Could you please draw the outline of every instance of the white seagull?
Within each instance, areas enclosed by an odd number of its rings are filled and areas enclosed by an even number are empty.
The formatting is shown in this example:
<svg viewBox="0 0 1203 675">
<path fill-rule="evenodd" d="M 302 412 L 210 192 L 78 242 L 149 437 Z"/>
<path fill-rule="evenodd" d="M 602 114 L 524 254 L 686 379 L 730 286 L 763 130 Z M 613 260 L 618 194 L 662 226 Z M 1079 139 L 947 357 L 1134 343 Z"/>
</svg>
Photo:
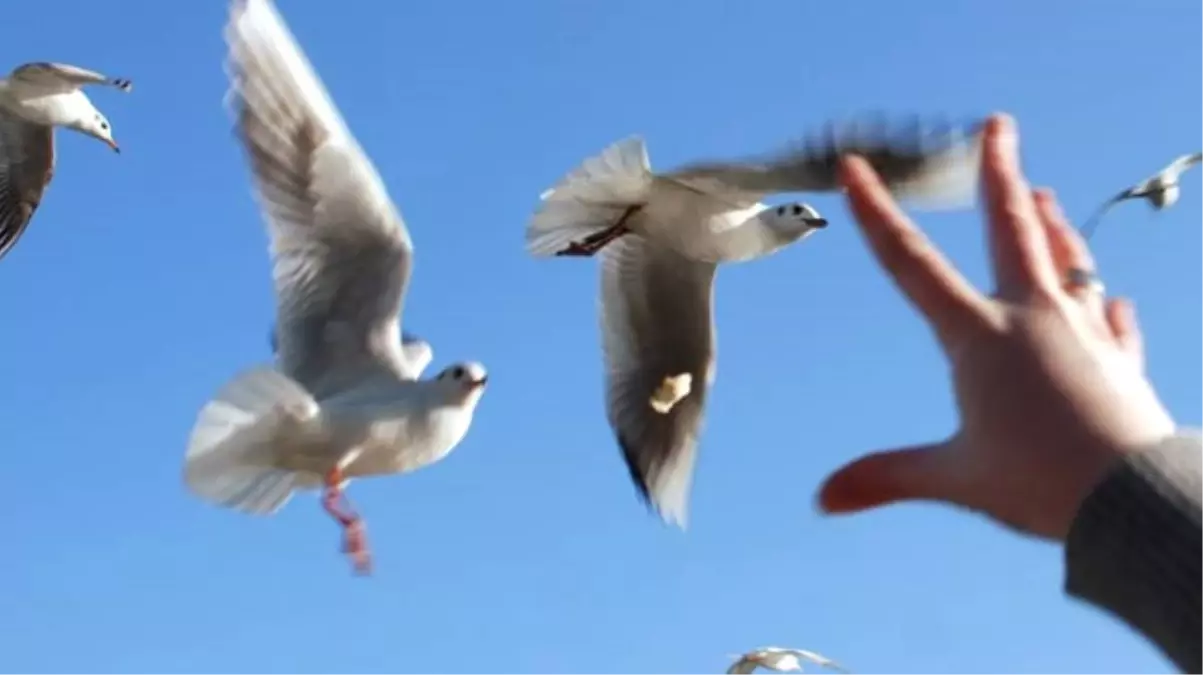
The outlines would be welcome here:
<svg viewBox="0 0 1203 675">
<path fill-rule="evenodd" d="M 18 242 L 32 218 L 52 177 L 55 163 L 54 127 L 62 127 L 78 131 L 98 139 L 119 153 L 119 147 L 113 138 L 111 124 L 93 105 L 81 87 L 94 84 L 113 86 L 125 92 L 133 90 L 129 79 L 112 78 L 71 65 L 45 62 L 34 62 L 19 66 L 5 78 L 0 78 L 0 258 L 4 257 Z"/>
<path fill-rule="evenodd" d="M 272 514 L 298 489 L 324 487 L 323 505 L 345 528 L 345 548 L 361 573 L 371 570 L 360 517 L 340 503 L 347 479 L 412 471 L 441 460 L 464 438 L 487 381 L 485 367 L 473 361 L 448 367 L 432 380 L 417 380 L 432 355 L 428 343 L 412 339 L 403 347 L 399 309 L 409 284 L 413 253 L 410 236 L 376 171 L 344 123 L 320 81 L 270 0 L 233 0 L 226 32 L 231 88 L 229 99 L 270 235 L 278 309 L 272 338 L 277 365 L 256 367 L 235 377 L 200 411 L 185 457 L 185 485 L 204 499 L 251 513 Z"/>
<path fill-rule="evenodd" d="M 781 672 L 799 672 L 803 670 L 802 661 L 810 662 L 823 667 L 844 672 L 848 672 L 843 666 L 816 653 L 800 649 L 789 649 L 777 647 L 765 647 L 740 655 L 728 655 L 735 660 L 725 673 L 732 674 L 744 674 L 753 673 L 758 666 Z"/>
<path fill-rule="evenodd" d="M 828 222 L 807 204 L 797 202 L 773 207 L 759 203 L 762 196 L 779 191 L 838 191 L 837 167 L 840 155 L 852 151 L 866 157 L 895 193 L 932 208 L 951 208 L 972 203 L 976 191 L 980 153 L 980 130 L 967 135 L 955 127 L 925 128 L 917 123 L 909 133 L 891 135 L 889 126 L 854 126 L 829 132 L 770 162 L 733 162 L 698 164 L 667 173 L 652 173 L 644 142 L 636 136 L 621 140 L 585 162 L 546 192 L 526 231 L 527 250 L 536 257 L 601 255 L 601 330 L 606 373 L 606 413 L 640 497 L 666 522 L 685 528 L 696 451 L 707 392 L 715 377 L 715 331 L 712 314 L 714 279 L 719 264 L 764 257 L 825 227 Z"/>
<path fill-rule="evenodd" d="M 1203 152 L 1181 155 L 1158 173 L 1119 193 L 1103 203 L 1082 227 L 1083 236 L 1088 239 L 1094 232 L 1104 215 L 1115 205 L 1123 201 L 1134 199 L 1145 199 L 1155 210 L 1160 211 L 1171 206 L 1177 202 L 1180 196 L 1179 178 L 1185 172 L 1194 166 L 1203 162 Z"/>
</svg>

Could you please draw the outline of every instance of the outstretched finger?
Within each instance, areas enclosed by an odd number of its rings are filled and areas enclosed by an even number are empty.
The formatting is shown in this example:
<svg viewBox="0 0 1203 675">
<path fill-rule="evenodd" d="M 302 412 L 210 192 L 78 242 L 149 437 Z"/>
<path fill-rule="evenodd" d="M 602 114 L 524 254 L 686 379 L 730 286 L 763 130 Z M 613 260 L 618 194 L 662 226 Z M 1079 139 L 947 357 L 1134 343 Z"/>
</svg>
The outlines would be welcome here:
<svg viewBox="0 0 1203 675">
<path fill-rule="evenodd" d="M 877 260 L 917 308 L 926 316 L 945 345 L 966 332 L 989 322 L 994 310 L 991 301 L 971 285 L 940 253 L 902 211 L 867 161 L 860 157 L 848 156 L 841 163 L 841 180 L 847 191 L 848 202 L 858 224 Z"/>
<path fill-rule="evenodd" d="M 994 115 L 988 121 L 985 128 L 982 174 L 989 223 L 988 234 L 999 296 L 1014 301 L 1021 301 L 1031 297 L 1033 291 L 1051 292 L 1060 285 L 1048 247 L 1048 243 L 1033 201 L 1030 188 L 1020 169 L 1018 154 L 1018 136 L 1013 119 L 1006 115 Z"/>
<path fill-rule="evenodd" d="M 1074 270 L 1094 275 L 1096 271 L 1094 259 L 1078 231 L 1070 225 L 1051 190 L 1047 188 L 1041 188 L 1034 191 L 1033 198 L 1047 239 L 1057 275 L 1065 294 L 1081 302 L 1092 318 L 1102 326 L 1104 295 L 1092 284 L 1081 286 L 1069 285 Z"/>
</svg>

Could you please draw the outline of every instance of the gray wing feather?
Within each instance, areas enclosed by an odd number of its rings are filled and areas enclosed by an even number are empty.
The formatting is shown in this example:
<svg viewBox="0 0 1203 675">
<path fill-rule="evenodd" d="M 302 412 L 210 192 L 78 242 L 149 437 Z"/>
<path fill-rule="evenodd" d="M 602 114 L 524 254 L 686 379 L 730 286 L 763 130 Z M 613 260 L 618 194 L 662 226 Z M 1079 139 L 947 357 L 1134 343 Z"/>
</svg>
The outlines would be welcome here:
<svg viewBox="0 0 1203 675">
<path fill-rule="evenodd" d="M 972 201 L 976 193 L 981 155 L 981 125 L 924 124 L 915 117 L 907 124 L 893 124 L 883 119 L 855 120 L 838 124 L 829 124 L 776 156 L 761 160 L 695 163 L 669 173 L 665 177 L 706 187 L 716 183 L 752 196 L 790 192 L 830 192 L 839 190 L 838 166 L 841 156 L 854 153 L 864 157 L 874 168 L 895 195 L 933 208 L 959 206 Z"/>
<path fill-rule="evenodd" d="M 417 379 L 433 359 L 433 349 L 429 343 L 413 334 L 403 333 L 401 340 L 402 351 L 405 358 L 407 367 L 410 371 L 413 378 Z"/>
<path fill-rule="evenodd" d="M 236 133 L 244 146 L 270 233 L 278 307 L 276 345 L 283 370 L 316 393 L 336 391 L 382 369 L 409 376 L 400 348 L 400 307 L 411 271 L 412 245 L 408 232 L 373 167 L 343 123 L 325 91 L 279 17 L 264 1 L 256 0 L 249 11 L 246 3 L 236 1 L 227 30 L 232 88 L 229 100 L 236 119 Z"/>
<path fill-rule="evenodd" d="M 1116 205 L 1127 200 L 1144 197 L 1148 189 L 1145 182 L 1135 187 L 1127 189 L 1113 196 L 1098 206 L 1082 225 L 1079 231 L 1084 240 L 1089 240 L 1095 232 L 1105 215 Z"/>
<path fill-rule="evenodd" d="M 839 663 L 818 653 L 802 649 L 794 649 L 788 650 L 801 659 L 806 660 L 823 667 L 834 670 L 847 673 L 848 669 Z"/>
<path fill-rule="evenodd" d="M 629 470 L 642 498 L 657 510 L 663 520 L 685 527 L 695 457 L 715 356 L 715 332 L 712 320 L 712 298 L 716 265 L 692 261 L 636 235 L 627 235 L 602 249 L 601 300 L 602 343 L 607 372 L 606 383 L 607 414 Z M 652 409 L 648 401 L 665 378 L 687 372 L 693 377 L 690 393 L 664 415 Z"/>
<path fill-rule="evenodd" d="M 131 81 L 124 78 L 110 78 L 97 72 L 66 64 L 47 62 L 32 62 L 17 67 L 12 73 L 12 77 L 31 84 L 59 89 L 72 89 L 87 84 L 108 84 L 127 92 L 132 89 Z"/>
<path fill-rule="evenodd" d="M 734 662 L 725 672 L 729 675 L 733 675 L 740 674 L 740 675 L 753 673 L 758 665 L 757 661 L 744 657 Z"/>
<path fill-rule="evenodd" d="M 54 153 L 53 129 L 48 126 L 31 124 L 9 115 L 0 114 L 0 258 L 4 257 L 17 243 L 28 226 L 53 175 Z"/>
</svg>

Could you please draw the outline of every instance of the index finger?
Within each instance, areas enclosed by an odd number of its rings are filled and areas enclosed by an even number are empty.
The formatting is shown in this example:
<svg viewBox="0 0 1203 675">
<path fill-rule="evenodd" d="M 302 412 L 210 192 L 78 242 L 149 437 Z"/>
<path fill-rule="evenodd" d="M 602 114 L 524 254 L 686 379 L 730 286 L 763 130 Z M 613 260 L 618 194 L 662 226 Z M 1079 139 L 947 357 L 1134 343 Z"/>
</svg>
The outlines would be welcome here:
<svg viewBox="0 0 1203 675">
<path fill-rule="evenodd" d="M 972 286 L 938 250 L 901 210 L 870 164 L 861 157 L 849 156 L 841 161 L 841 180 L 847 191 L 848 202 L 861 231 L 878 261 L 910 300 L 927 318 L 945 345 L 967 332 L 989 324 L 994 313 L 992 301 Z"/>
</svg>

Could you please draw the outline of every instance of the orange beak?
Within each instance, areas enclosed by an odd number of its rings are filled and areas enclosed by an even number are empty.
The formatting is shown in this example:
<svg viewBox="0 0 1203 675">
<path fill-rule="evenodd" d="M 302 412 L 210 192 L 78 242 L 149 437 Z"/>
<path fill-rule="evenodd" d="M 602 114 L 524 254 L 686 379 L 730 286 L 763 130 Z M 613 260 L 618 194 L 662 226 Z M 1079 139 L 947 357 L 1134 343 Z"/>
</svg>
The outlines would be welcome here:
<svg viewBox="0 0 1203 675">
<path fill-rule="evenodd" d="M 116 153 L 120 154 L 121 150 L 116 141 L 108 138 L 105 142 Z"/>
</svg>

